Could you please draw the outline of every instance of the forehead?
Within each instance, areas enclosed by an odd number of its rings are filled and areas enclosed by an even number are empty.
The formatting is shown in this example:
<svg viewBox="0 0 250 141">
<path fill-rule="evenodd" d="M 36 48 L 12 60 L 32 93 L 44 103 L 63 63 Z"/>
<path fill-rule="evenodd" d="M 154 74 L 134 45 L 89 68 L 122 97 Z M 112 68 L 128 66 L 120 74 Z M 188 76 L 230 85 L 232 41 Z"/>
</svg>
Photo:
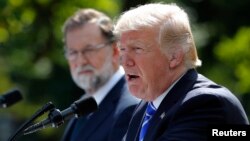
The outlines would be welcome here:
<svg viewBox="0 0 250 141">
<path fill-rule="evenodd" d="M 119 43 L 122 44 L 131 44 L 144 43 L 146 44 L 151 43 L 157 41 L 158 37 L 158 32 L 157 30 L 149 29 L 141 29 L 139 30 L 134 30 L 126 31 L 121 33 Z"/>
<path fill-rule="evenodd" d="M 87 23 L 81 26 L 68 31 L 66 35 L 66 41 L 69 42 L 67 41 L 72 41 L 79 40 L 83 42 L 88 42 L 86 43 L 102 39 L 104 38 L 100 29 L 97 25 L 98 24 L 92 23 Z"/>
</svg>

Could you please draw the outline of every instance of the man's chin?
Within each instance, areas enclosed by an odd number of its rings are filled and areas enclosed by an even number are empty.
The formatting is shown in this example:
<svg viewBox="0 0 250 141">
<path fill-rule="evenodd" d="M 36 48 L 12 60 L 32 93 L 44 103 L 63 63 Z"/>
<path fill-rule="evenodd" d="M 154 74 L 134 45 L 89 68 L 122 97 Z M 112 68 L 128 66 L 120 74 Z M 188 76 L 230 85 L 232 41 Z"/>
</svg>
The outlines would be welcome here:
<svg viewBox="0 0 250 141">
<path fill-rule="evenodd" d="M 90 82 L 89 78 L 87 81 L 86 79 L 84 80 L 81 79 L 80 81 L 79 79 L 74 82 L 81 88 L 86 90 L 87 89 L 91 88 Z"/>
<path fill-rule="evenodd" d="M 143 99 L 144 96 L 146 96 L 137 89 L 130 88 L 129 90 L 133 96 L 134 96 L 140 99 Z"/>
<path fill-rule="evenodd" d="M 77 83 L 78 87 L 79 87 L 84 90 L 87 90 L 91 88 L 90 86 L 78 84 Z"/>
</svg>

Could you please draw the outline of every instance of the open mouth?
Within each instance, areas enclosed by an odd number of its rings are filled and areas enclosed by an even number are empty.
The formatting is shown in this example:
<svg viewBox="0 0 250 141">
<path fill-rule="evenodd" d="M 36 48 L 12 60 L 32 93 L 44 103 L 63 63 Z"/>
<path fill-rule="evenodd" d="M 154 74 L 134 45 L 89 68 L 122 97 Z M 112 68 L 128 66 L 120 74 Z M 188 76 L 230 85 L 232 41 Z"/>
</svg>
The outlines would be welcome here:
<svg viewBox="0 0 250 141">
<path fill-rule="evenodd" d="M 135 80 L 139 78 L 139 76 L 137 75 L 128 74 L 127 77 L 129 81 Z"/>
</svg>

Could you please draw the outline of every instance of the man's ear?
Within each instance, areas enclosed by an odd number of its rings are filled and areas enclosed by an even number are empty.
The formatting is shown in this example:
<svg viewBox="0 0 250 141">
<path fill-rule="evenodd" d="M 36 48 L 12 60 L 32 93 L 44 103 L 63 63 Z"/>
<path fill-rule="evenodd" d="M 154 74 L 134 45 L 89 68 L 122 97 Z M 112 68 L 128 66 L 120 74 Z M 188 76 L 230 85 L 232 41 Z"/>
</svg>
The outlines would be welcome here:
<svg viewBox="0 0 250 141">
<path fill-rule="evenodd" d="M 113 43 L 112 46 L 113 52 L 112 57 L 113 55 L 113 60 L 115 61 L 119 60 L 119 49 L 117 45 L 117 43 Z"/>
<path fill-rule="evenodd" d="M 170 69 L 173 69 L 179 66 L 183 61 L 184 53 L 183 55 L 183 50 L 181 49 L 176 49 L 178 50 L 174 50 L 172 53 L 171 55 L 170 53 L 170 61 L 169 65 Z"/>
</svg>

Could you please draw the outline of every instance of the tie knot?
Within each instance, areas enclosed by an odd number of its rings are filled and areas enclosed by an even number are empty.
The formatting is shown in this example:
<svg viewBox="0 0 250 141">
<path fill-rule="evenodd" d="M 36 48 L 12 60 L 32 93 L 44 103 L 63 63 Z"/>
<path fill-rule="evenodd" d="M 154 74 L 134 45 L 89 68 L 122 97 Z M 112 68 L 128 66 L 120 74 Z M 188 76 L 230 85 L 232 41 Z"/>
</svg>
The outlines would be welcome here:
<svg viewBox="0 0 250 141">
<path fill-rule="evenodd" d="M 156 108 L 154 106 L 152 102 L 149 102 L 146 110 L 146 113 L 151 116 L 154 115 L 155 111 L 156 113 Z"/>
</svg>

